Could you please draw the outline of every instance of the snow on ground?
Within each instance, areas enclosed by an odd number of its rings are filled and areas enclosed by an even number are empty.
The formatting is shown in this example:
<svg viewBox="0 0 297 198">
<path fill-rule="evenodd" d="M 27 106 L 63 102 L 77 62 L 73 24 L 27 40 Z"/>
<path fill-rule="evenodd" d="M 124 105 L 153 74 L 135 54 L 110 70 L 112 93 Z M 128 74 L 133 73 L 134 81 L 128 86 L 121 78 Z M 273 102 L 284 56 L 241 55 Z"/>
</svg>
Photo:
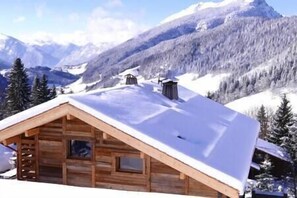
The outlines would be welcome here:
<svg viewBox="0 0 297 198">
<path fill-rule="evenodd" d="M 194 196 L 188 196 L 178 195 L 159 193 L 155 193 L 137 192 L 116 190 L 95 188 L 78 187 L 62 185 L 42 183 L 23 181 L 12 180 L 8 180 L 0 179 L 0 184 L 1 188 L 0 193 L 1 197 L 4 196 L 8 196 L 11 198 L 27 197 L 34 198 L 40 198 L 67 197 L 75 198 L 92 197 L 115 198 L 175 198 L 194 198 Z"/>
<path fill-rule="evenodd" d="M 274 91 L 268 90 L 260 93 L 245 97 L 242 98 L 226 104 L 226 106 L 234 110 L 242 113 L 246 113 L 252 110 L 256 110 L 262 105 L 269 108 L 273 109 L 274 111 L 277 109 L 281 102 L 281 98 L 285 92 L 287 95 L 287 97 L 290 101 L 294 112 L 297 113 L 297 94 L 295 90 L 284 88 L 285 89 L 281 89 Z"/>
<path fill-rule="evenodd" d="M 180 84 L 179 85 L 183 86 L 191 90 L 204 96 L 207 95 L 207 92 L 214 92 L 218 90 L 219 88 L 220 82 L 225 78 L 229 76 L 229 74 L 220 74 L 218 75 L 208 74 L 200 78 L 198 74 L 188 73 L 183 75 L 176 77 L 179 79 L 178 83 Z"/>
<path fill-rule="evenodd" d="M 86 112 L 136 138 L 148 144 L 198 170 L 243 192 L 245 182 L 247 178 L 249 170 L 254 147 L 257 139 L 259 126 L 258 122 L 225 107 L 193 92 L 179 85 L 179 93 L 180 99 L 177 101 L 168 99 L 155 90 L 160 90 L 160 85 L 148 82 L 134 86 L 120 86 L 115 88 L 103 89 L 85 94 L 69 95 L 65 95 L 5 119 L 0 122 L 0 130 L 26 119 L 39 114 L 66 102 Z"/>
<path fill-rule="evenodd" d="M 75 66 L 71 66 L 67 67 L 66 72 L 67 72 L 74 75 L 79 75 L 85 72 L 87 68 L 86 65 L 87 67 L 87 63 L 83 63 L 83 64 Z"/>
</svg>

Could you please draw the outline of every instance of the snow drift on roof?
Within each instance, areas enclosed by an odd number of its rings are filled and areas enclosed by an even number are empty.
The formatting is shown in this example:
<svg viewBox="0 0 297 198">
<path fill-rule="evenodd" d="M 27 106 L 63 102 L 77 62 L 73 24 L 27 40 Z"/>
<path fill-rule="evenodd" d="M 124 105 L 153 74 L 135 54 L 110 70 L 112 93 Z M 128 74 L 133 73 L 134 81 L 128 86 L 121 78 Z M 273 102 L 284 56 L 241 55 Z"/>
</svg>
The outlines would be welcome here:
<svg viewBox="0 0 297 198">
<path fill-rule="evenodd" d="M 68 101 L 68 103 L 92 115 L 105 122 L 175 158 L 204 173 L 242 192 L 247 178 L 255 145 L 259 130 L 259 126 L 258 122 L 244 115 L 229 109 L 224 106 L 197 94 L 183 87 L 179 86 L 179 100 L 172 101 L 160 94 L 160 89 L 159 85 L 151 83 L 146 83 L 135 86 L 124 86 L 83 94 L 72 95 L 61 97 L 35 107 L 31 109 L 13 116 L 0 122 L 0 130 L 16 123 L 45 111 Z"/>
<path fill-rule="evenodd" d="M 290 162 L 291 160 L 288 154 L 283 148 L 278 146 L 274 144 L 259 138 L 257 141 L 256 147 L 257 149 L 262 151 L 273 156 L 283 160 L 286 161 Z"/>
</svg>

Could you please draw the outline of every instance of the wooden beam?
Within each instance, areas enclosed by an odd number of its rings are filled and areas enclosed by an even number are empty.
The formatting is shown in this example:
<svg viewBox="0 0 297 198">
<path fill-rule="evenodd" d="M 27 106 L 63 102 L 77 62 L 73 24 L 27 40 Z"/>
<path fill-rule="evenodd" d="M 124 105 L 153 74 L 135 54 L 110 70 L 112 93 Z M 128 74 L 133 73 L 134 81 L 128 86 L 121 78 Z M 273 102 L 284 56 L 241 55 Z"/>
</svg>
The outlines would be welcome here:
<svg viewBox="0 0 297 198">
<path fill-rule="evenodd" d="M 116 128 L 106 123 L 84 111 L 77 108 L 69 104 L 68 105 L 69 113 L 74 116 L 94 127 L 103 131 L 109 135 L 116 138 L 140 151 L 175 169 L 180 172 L 182 172 L 187 175 L 191 175 L 192 178 L 201 183 L 221 193 L 230 197 L 239 197 L 239 191 L 236 189 L 202 172 L 190 166 L 179 160 L 174 158 L 150 145 L 147 144 L 139 140 Z"/>
<path fill-rule="evenodd" d="M 96 167 L 94 163 L 91 168 L 92 169 L 91 173 L 92 181 L 92 187 L 96 187 Z"/>
<path fill-rule="evenodd" d="M 140 152 L 140 157 L 141 159 L 145 159 L 145 154 L 142 152 Z"/>
<path fill-rule="evenodd" d="M 104 140 L 108 139 L 108 135 L 109 136 L 107 133 L 103 132 L 103 138 Z"/>
<path fill-rule="evenodd" d="M 60 105 L 42 113 L 38 115 L 34 116 L 30 118 L 17 123 L 0 131 L 0 142 L 11 137 L 22 134 L 25 131 L 45 124 L 67 115 L 68 111 L 68 107 L 67 103 Z"/>
<path fill-rule="evenodd" d="M 63 162 L 62 165 L 62 174 L 63 184 L 67 185 L 67 167 L 66 162 Z"/>
<path fill-rule="evenodd" d="M 179 177 L 181 181 L 182 180 L 185 180 L 186 176 L 184 173 L 180 173 Z"/>
<path fill-rule="evenodd" d="M 11 137 L 3 140 L 2 142 L 4 146 L 7 146 L 14 143 L 19 143 L 21 139 L 20 138 L 18 134 L 17 136 Z"/>
<path fill-rule="evenodd" d="M 32 128 L 34 129 L 30 129 L 25 132 L 25 137 L 29 137 L 34 136 L 40 133 L 40 129 L 38 128 Z"/>
<path fill-rule="evenodd" d="M 185 186 L 185 195 L 189 195 L 189 176 L 186 176 L 185 180 L 183 181 L 185 181 L 184 186 L 185 184 L 184 188 Z"/>
<path fill-rule="evenodd" d="M 68 121 L 69 120 L 74 120 L 75 118 L 75 117 L 69 114 L 66 115 Z"/>
</svg>

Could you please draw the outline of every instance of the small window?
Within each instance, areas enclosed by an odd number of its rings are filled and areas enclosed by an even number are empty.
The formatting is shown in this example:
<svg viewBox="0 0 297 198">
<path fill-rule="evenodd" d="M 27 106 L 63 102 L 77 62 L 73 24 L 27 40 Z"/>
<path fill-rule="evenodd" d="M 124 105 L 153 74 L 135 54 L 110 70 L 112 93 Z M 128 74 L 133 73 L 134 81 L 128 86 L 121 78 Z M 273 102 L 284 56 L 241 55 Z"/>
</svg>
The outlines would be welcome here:
<svg viewBox="0 0 297 198">
<path fill-rule="evenodd" d="M 122 157 L 117 157 L 117 171 L 122 172 L 142 173 L 143 173 L 143 159 L 135 157 L 131 157 L 121 156 Z"/>
<path fill-rule="evenodd" d="M 77 140 L 70 140 L 69 143 L 69 157 L 72 158 L 86 158 L 90 159 L 91 157 L 91 143 L 87 141 Z"/>
</svg>

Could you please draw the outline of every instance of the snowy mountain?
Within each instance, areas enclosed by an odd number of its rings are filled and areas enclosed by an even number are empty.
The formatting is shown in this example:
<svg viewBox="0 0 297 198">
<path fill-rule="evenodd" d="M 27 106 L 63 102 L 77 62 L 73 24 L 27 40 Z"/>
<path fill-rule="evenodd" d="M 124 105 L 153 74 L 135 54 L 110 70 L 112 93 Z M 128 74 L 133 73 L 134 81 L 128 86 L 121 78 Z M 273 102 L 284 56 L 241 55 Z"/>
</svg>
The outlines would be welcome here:
<svg viewBox="0 0 297 198">
<path fill-rule="evenodd" d="M 164 19 L 161 23 L 162 24 L 190 15 L 199 13 L 200 17 L 205 19 L 208 18 L 214 18 L 222 16 L 226 16 L 225 20 L 228 20 L 236 16 L 257 16 L 267 18 L 278 18 L 282 16 L 278 13 L 263 0 L 226 0 L 221 2 L 202 2 L 193 5 L 187 8 Z"/>
<path fill-rule="evenodd" d="M 95 57 L 102 52 L 112 47 L 112 45 L 108 43 L 103 43 L 99 46 L 97 46 L 91 43 L 89 43 L 85 45 L 74 50 L 66 56 L 65 56 L 57 63 L 56 68 L 60 68 L 64 71 L 67 71 L 68 68 L 74 66 L 85 63 L 89 61 Z"/>
<path fill-rule="evenodd" d="M 51 54 L 51 56 L 55 57 L 57 61 L 55 64 L 56 64 L 62 60 L 60 59 L 62 59 L 77 50 L 81 48 L 81 47 L 71 43 L 69 44 L 64 45 L 47 41 L 49 42 L 39 42 L 38 44 L 30 45 L 37 49 L 47 54 Z M 52 68 L 52 65 L 48 65 L 51 66 Z"/>
<path fill-rule="evenodd" d="M 226 0 L 220 3 L 207 3 L 195 5 L 189 8 L 192 12 L 176 17 L 171 22 L 168 18 L 166 22 L 116 47 L 102 53 L 88 63 L 87 69 L 83 76 L 83 82 L 90 83 L 100 81 L 95 87 L 101 87 L 112 86 L 120 82 L 115 76 L 127 69 L 140 66 L 140 74 L 147 79 L 154 78 L 160 73 L 165 72 L 170 70 L 177 75 L 181 75 L 187 73 L 196 73 L 202 76 L 208 73 L 227 73 L 235 69 L 244 68 L 248 65 L 252 65 L 256 66 L 284 50 L 288 47 L 287 43 L 294 37 L 296 19 L 292 18 L 283 18 L 271 7 L 263 0 Z M 268 46 L 263 44 L 268 42 Z M 262 37 L 267 34 L 268 36 Z"/>
<path fill-rule="evenodd" d="M 57 60 L 58 59 L 54 57 L 50 54 L 46 53 L 43 51 L 27 44 L 15 38 L 1 34 L 0 35 L 0 62 L 11 65 L 16 58 L 21 58 L 23 62 L 26 67 L 32 67 L 40 65 L 45 65 L 52 66 L 56 64 Z"/>
<path fill-rule="evenodd" d="M 113 45 L 108 43 L 103 43 L 98 47 L 90 43 L 81 47 L 71 43 L 67 44 L 59 44 L 49 40 L 41 41 L 36 41 L 33 43 L 25 43 L 15 38 L 2 34 L 0 34 L 0 69 L 4 69 L 9 67 L 17 57 L 21 58 L 25 66 L 26 67 L 45 66 L 53 68 L 68 65 L 78 65 L 86 62 L 93 58 L 103 51 L 111 47 Z"/>
</svg>

